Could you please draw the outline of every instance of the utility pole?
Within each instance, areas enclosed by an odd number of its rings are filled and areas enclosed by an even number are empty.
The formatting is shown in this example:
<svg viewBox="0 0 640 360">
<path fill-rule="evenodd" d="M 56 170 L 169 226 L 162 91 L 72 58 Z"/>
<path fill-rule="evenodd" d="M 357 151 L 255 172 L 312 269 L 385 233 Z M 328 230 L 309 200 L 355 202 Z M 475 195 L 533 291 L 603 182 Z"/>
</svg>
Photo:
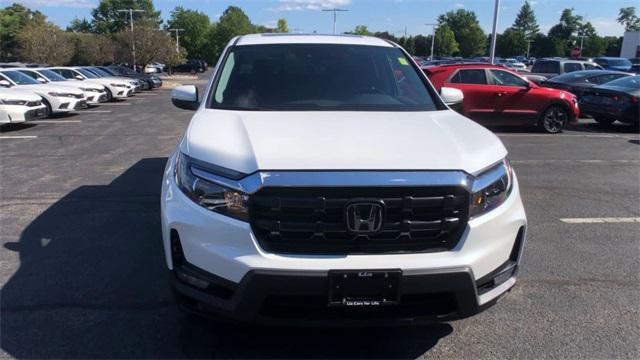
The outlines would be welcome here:
<svg viewBox="0 0 640 360">
<path fill-rule="evenodd" d="M 495 0 L 494 18 L 493 19 L 492 34 L 490 52 L 490 63 L 493 65 L 495 62 L 495 50 L 496 46 L 497 28 L 500 4 L 500 0 Z"/>
<path fill-rule="evenodd" d="M 121 9 L 116 11 L 118 12 L 125 13 L 129 12 L 129 17 L 131 33 L 132 54 L 133 64 L 133 68 L 135 72 L 136 70 L 137 65 L 136 61 L 135 42 L 134 28 L 133 21 L 133 14 L 134 12 L 139 13 L 144 12 L 144 10 L 139 10 L 128 8 L 130 9 Z"/>
<path fill-rule="evenodd" d="M 168 30 L 173 31 L 175 31 L 176 37 L 176 51 L 179 55 L 179 32 L 181 31 L 185 31 L 184 29 L 178 28 L 173 28 Z"/>
<path fill-rule="evenodd" d="M 532 41 L 533 43 L 533 40 L 526 40 L 527 42 L 527 59 L 529 59 L 530 55 L 530 45 Z"/>
<path fill-rule="evenodd" d="M 426 26 L 432 26 L 432 38 L 431 43 L 430 60 L 433 61 L 434 59 L 434 53 L 435 35 L 435 31 L 437 23 L 427 23 Z"/>
<path fill-rule="evenodd" d="M 337 12 L 345 12 L 349 10 L 345 9 L 331 8 L 333 9 L 324 9 L 321 11 L 329 12 L 333 12 L 333 34 L 336 34 L 336 28 Z"/>
<path fill-rule="evenodd" d="M 587 36 L 583 34 L 580 35 L 581 40 L 580 45 L 580 56 L 582 56 L 583 48 L 584 38 Z"/>
</svg>

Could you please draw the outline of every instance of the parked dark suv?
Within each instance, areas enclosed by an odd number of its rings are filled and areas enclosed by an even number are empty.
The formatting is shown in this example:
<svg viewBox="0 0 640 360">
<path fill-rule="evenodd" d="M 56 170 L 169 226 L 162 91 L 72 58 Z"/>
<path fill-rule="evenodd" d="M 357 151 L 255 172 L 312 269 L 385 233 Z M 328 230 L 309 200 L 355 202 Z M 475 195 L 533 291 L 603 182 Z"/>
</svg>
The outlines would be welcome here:
<svg viewBox="0 0 640 360">
<path fill-rule="evenodd" d="M 158 88 L 158 87 L 162 86 L 162 81 L 159 77 L 155 75 L 143 74 L 137 72 L 129 68 L 122 66 L 111 65 L 107 67 L 105 66 L 99 66 L 97 67 L 115 76 L 125 77 L 137 79 L 146 82 L 148 86 L 145 86 L 146 89 Z"/>
<path fill-rule="evenodd" d="M 198 72 L 204 72 L 205 68 L 201 61 L 192 59 L 186 62 L 186 63 L 175 66 L 171 69 L 175 72 L 188 72 L 194 74 Z"/>
</svg>

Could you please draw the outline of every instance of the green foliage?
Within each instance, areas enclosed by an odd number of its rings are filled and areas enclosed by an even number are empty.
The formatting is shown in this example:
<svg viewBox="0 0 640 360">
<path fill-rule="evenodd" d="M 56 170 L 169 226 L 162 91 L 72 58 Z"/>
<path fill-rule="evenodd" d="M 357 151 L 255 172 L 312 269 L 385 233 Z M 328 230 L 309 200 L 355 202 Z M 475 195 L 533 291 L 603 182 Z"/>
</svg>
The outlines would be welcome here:
<svg viewBox="0 0 640 360">
<path fill-rule="evenodd" d="M 212 33 L 213 43 L 209 45 L 216 49 L 210 52 L 214 54 L 213 58 L 217 58 L 220 54 L 226 44 L 235 36 L 247 34 L 255 32 L 256 27 L 252 25 L 247 15 L 239 7 L 233 6 L 229 6 L 224 12 L 220 18 Z"/>
<path fill-rule="evenodd" d="M 583 28 L 583 17 L 574 14 L 574 8 L 565 8 L 562 13 L 558 24 L 554 25 L 549 31 L 548 36 L 552 41 L 554 43 L 556 56 L 567 56 L 570 54 L 570 50 L 577 42 L 577 37 Z"/>
<path fill-rule="evenodd" d="M 277 26 L 275 31 L 278 33 L 288 33 L 289 31 L 287 22 L 285 18 L 279 18 L 277 22 Z"/>
<path fill-rule="evenodd" d="M 414 51 L 415 51 L 414 55 L 419 56 L 426 56 L 430 55 L 431 37 L 426 37 L 422 35 L 416 35 L 413 40 L 414 40 Z"/>
<path fill-rule="evenodd" d="M 129 13 L 118 12 L 118 10 L 130 9 L 143 10 L 143 13 L 134 13 L 134 22 L 140 20 L 148 21 L 152 23 L 157 27 L 161 24 L 160 12 L 155 10 L 152 0 L 100 0 L 98 6 L 92 10 L 92 15 L 93 19 L 91 24 L 94 32 L 104 34 L 113 34 L 122 30 L 124 27 L 129 25 Z"/>
<path fill-rule="evenodd" d="M 635 13 L 635 7 L 628 7 L 619 9 L 619 15 L 616 21 L 621 24 L 625 26 L 625 31 L 640 31 L 640 19 Z"/>
<path fill-rule="evenodd" d="M 479 23 L 476 15 L 473 11 L 469 11 L 464 9 L 459 9 L 455 11 L 450 11 L 445 14 L 438 17 L 438 22 L 440 26 L 447 24 L 449 28 L 453 31 L 455 39 L 460 49 L 454 53 L 463 57 L 469 57 L 483 55 L 485 50 L 485 45 L 486 37 Z M 436 35 L 436 42 L 438 38 Z"/>
<path fill-rule="evenodd" d="M 533 37 L 530 50 L 530 56 L 536 57 L 538 58 L 542 57 L 555 56 L 556 52 L 556 47 L 555 40 L 550 38 L 542 33 L 538 33 Z"/>
<path fill-rule="evenodd" d="M 458 42 L 456 41 L 455 34 L 447 24 L 443 24 L 437 28 L 435 33 L 434 56 L 450 56 L 459 52 L 460 51 Z"/>
<path fill-rule="evenodd" d="M 75 65 L 100 65 L 113 63 L 115 59 L 116 46 L 111 37 L 106 35 L 83 32 L 76 32 L 69 35 L 74 46 L 74 54 L 70 62 Z"/>
<path fill-rule="evenodd" d="M 357 25 L 354 30 L 351 34 L 360 35 L 371 35 L 371 33 L 365 25 Z"/>
<path fill-rule="evenodd" d="M 602 38 L 602 39 L 605 45 L 605 56 L 619 56 L 621 50 L 623 37 L 607 36 L 606 36 Z"/>
<path fill-rule="evenodd" d="M 36 23 L 30 24 L 20 31 L 17 37 L 19 45 L 17 49 L 18 56 L 21 61 L 34 63 L 47 64 L 53 66 L 67 64 L 74 54 L 74 47 L 70 38 L 70 34 L 63 31 L 58 27 L 51 23 L 46 22 L 44 23 Z"/>
<path fill-rule="evenodd" d="M 67 28 L 66 31 L 70 32 L 79 33 L 85 33 L 92 32 L 92 27 L 90 22 L 83 18 L 82 20 L 81 20 L 76 17 L 72 20 L 70 24 Z"/>
<path fill-rule="evenodd" d="M 527 48 L 527 43 L 524 31 L 514 28 L 508 28 L 501 34 L 497 36 L 496 45 L 496 54 L 501 57 L 512 57 L 524 54 L 526 54 Z"/>
<path fill-rule="evenodd" d="M 207 54 L 208 32 L 210 25 L 209 17 L 204 13 L 194 10 L 186 9 L 181 6 L 176 6 L 172 12 L 166 26 L 166 30 L 173 29 L 185 29 L 179 32 L 180 45 L 186 50 L 187 55 L 191 58 L 204 59 Z"/>
<path fill-rule="evenodd" d="M 525 0 L 525 2 L 522 6 L 519 11 L 512 27 L 513 28 L 523 33 L 526 39 L 530 39 L 536 35 L 539 31 L 539 27 L 537 23 L 536 17 L 532 8 L 529 1 Z"/>
<path fill-rule="evenodd" d="M 0 61 L 13 61 L 18 60 L 17 48 L 18 44 L 17 37 L 21 31 L 30 25 L 44 25 L 46 22 L 46 18 L 40 11 L 33 11 L 19 4 L 14 4 L 0 10 Z"/>
</svg>

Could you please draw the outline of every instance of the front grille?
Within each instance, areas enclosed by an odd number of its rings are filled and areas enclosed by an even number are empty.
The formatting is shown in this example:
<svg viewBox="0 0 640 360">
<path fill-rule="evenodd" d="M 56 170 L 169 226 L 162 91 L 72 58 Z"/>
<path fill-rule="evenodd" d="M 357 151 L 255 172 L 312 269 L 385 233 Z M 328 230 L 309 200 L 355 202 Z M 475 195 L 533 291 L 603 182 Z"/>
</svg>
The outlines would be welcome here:
<svg viewBox="0 0 640 360">
<path fill-rule="evenodd" d="M 251 227 L 260 245 L 267 251 L 279 253 L 308 254 L 347 254 L 425 252 L 446 251 L 452 249 L 458 242 L 466 226 L 468 218 L 468 193 L 463 187 L 363 187 L 341 188 L 290 188 L 266 187 L 250 197 L 249 206 Z M 359 200 L 382 202 L 384 206 L 384 220 L 380 231 L 372 234 L 355 233 L 348 230 L 346 219 L 346 208 L 348 204 Z"/>
</svg>

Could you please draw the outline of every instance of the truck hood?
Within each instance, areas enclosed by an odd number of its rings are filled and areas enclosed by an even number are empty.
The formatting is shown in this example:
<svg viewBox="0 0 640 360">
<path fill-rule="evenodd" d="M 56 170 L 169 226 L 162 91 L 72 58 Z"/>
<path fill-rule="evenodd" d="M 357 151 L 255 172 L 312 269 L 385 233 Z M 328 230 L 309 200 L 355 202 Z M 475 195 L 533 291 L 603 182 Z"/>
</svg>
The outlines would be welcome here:
<svg viewBox="0 0 640 360">
<path fill-rule="evenodd" d="M 201 109 L 193 116 L 180 150 L 194 158 L 226 168 L 246 173 L 252 173 L 259 170 L 463 170 L 469 173 L 474 173 L 504 158 L 507 152 L 502 143 L 492 132 L 451 110 L 424 112 L 296 112 L 232 111 L 208 109 Z"/>
</svg>

